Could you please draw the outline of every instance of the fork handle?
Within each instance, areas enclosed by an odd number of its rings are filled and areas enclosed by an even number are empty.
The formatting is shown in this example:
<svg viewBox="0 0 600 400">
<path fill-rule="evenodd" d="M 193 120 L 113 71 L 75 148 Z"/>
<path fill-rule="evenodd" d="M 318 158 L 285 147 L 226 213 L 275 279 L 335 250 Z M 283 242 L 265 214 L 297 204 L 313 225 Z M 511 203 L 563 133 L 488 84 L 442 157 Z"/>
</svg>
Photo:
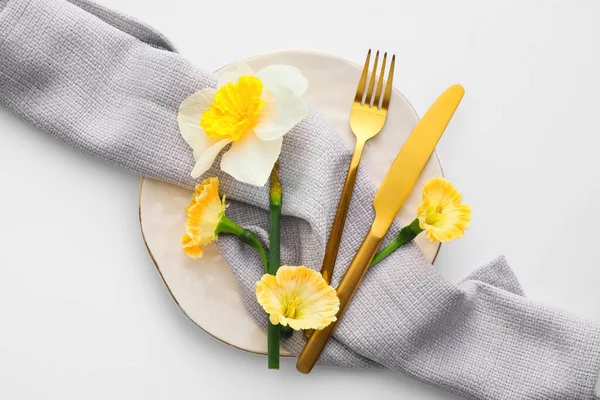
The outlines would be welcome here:
<svg viewBox="0 0 600 400">
<path fill-rule="evenodd" d="M 330 283 L 335 264 L 348 210 L 350 204 L 355 183 L 358 169 L 366 141 L 357 140 L 340 198 L 328 240 L 322 265 L 321 272 L 326 282 Z"/>
</svg>

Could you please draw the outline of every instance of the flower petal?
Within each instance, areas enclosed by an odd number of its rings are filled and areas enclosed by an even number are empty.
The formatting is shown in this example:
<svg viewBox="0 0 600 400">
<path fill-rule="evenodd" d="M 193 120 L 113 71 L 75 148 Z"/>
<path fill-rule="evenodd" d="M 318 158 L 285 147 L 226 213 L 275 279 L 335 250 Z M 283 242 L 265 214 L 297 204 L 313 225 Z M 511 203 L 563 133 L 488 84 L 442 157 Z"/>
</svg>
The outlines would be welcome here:
<svg viewBox="0 0 600 400">
<path fill-rule="evenodd" d="M 186 234 L 181 237 L 182 248 L 185 254 L 193 258 L 200 258 L 203 253 L 203 247 L 217 239 L 219 224 L 225 214 L 226 207 L 225 202 L 225 198 L 221 199 L 219 196 L 219 180 L 215 177 L 211 177 L 206 179 L 196 186 L 196 187 L 189 204 L 185 209 L 187 216 L 185 227 Z"/>
<path fill-rule="evenodd" d="M 181 239 L 182 247 L 185 254 L 191 258 L 196 259 L 201 258 L 203 254 L 203 248 L 198 242 L 193 240 L 190 236 L 186 234 L 186 235 L 182 236 Z"/>
<path fill-rule="evenodd" d="M 307 79 L 302 74 L 298 68 L 287 65 L 270 65 L 257 72 L 256 75 L 263 83 L 267 87 L 279 86 L 289 88 L 296 96 L 301 97 L 306 93 L 309 84 Z"/>
<path fill-rule="evenodd" d="M 268 179 L 271 171 L 281 151 L 283 138 L 268 141 L 264 141 L 259 138 L 252 132 L 248 132 L 239 140 L 234 142 L 231 147 L 223 156 L 221 162 L 221 169 L 239 181 L 258 186 L 264 186 Z"/>
<path fill-rule="evenodd" d="M 190 147 L 195 148 L 198 138 L 206 136 L 200 125 L 201 116 L 210 106 L 214 98 L 216 91 L 215 89 L 203 89 L 191 95 L 182 102 L 179 108 L 178 117 L 178 122 L 181 134 Z"/>
<path fill-rule="evenodd" d="M 446 205 L 451 203 L 458 204 L 462 203 L 462 195 L 447 179 L 440 177 L 436 177 L 428 180 L 423 189 L 423 200 L 428 201 L 437 206 L 440 205 Z"/>
<path fill-rule="evenodd" d="M 230 82 L 236 83 L 241 76 L 255 76 L 254 71 L 246 64 L 242 62 L 237 62 L 226 71 L 220 74 L 218 81 L 217 88 L 220 88 Z"/>
<path fill-rule="evenodd" d="M 191 173 L 191 177 L 197 178 L 209 169 L 213 164 L 215 159 L 223 148 L 233 141 L 230 139 L 223 139 L 223 140 L 215 142 L 207 148 L 201 150 L 201 146 L 197 146 L 194 150 L 194 156 L 196 163 Z"/>
<path fill-rule="evenodd" d="M 263 140 L 274 140 L 280 138 L 305 118 L 308 113 L 308 107 L 291 90 L 278 86 L 268 89 L 264 88 L 262 99 L 265 101 L 259 122 L 254 128 L 256 135 Z"/>
</svg>

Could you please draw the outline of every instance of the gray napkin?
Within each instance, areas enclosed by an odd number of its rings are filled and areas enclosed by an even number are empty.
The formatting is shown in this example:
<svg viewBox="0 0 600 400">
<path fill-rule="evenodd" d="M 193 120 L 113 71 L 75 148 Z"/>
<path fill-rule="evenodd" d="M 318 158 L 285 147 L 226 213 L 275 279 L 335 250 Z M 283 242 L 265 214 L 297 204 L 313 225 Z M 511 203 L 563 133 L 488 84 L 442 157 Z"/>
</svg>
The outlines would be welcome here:
<svg viewBox="0 0 600 400">
<path fill-rule="evenodd" d="M 414 243 L 404 247 L 369 272 L 319 362 L 344 366 L 394 369 L 470 399 L 600 399 L 593 392 L 600 370 L 600 325 L 527 299 L 503 257 L 491 262 L 457 285 L 446 281 L 424 258 Z M 215 77 L 196 68 L 175 52 L 170 42 L 150 27 L 87 1 L 41 0 L 0 0 L 0 104 L 40 129 L 83 152 L 148 177 L 190 188 L 196 183 L 189 175 L 193 165 L 192 153 L 179 135 L 176 117 L 179 103 L 194 91 L 215 84 Z M 309 116 L 285 137 L 282 155 L 282 178 L 285 194 L 282 227 L 282 263 L 319 267 L 351 150 L 324 119 L 312 109 Z M 206 174 L 220 176 L 223 190 L 230 200 L 229 216 L 266 238 L 268 189 L 248 186 L 214 170 Z M 371 202 L 376 188 L 363 169 L 359 173 L 333 281 L 335 285 L 356 250 L 373 217 Z M 254 296 L 255 283 L 263 271 L 255 251 L 224 235 L 219 242 L 220 250 L 238 278 L 245 306 L 261 325 L 266 319 Z M 297 333 L 283 344 L 294 353 L 300 352 L 305 338 Z M 390 232 L 397 232 L 399 225 L 395 223 Z"/>
</svg>

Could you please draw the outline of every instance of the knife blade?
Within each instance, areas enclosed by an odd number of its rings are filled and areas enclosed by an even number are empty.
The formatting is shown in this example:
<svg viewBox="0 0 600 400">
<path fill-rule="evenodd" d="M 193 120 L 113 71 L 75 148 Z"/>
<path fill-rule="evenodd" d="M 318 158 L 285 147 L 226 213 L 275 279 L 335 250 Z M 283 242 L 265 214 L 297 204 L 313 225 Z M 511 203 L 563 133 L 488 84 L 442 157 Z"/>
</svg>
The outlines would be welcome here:
<svg viewBox="0 0 600 400">
<path fill-rule="evenodd" d="M 336 316 L 337 320 L 323 329 L 314 331 L 298 358 L 297 365 L 298 371 L 306 374 L 311 371 L 343 315 L 363 278 L 384 237 L 396 216 L 418 179 L 452 117 L 464 94 L 464 88 L 460 85 L 453 85 L 443 92 L 425 114 L 416 126 L 404 144 L 385 177 L 376 194 L 373 203 L 375 218 L 368 232 L 338 286 L 337 293 L 340 303 L 340 308 Z"/>
</svg>

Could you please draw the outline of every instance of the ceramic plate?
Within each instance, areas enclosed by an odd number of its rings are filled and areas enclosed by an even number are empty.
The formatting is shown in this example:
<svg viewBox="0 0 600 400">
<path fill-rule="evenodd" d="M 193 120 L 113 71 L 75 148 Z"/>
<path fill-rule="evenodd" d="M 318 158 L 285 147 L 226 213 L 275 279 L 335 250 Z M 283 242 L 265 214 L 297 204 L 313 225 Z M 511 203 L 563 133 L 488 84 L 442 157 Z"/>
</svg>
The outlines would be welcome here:
<svg viewBox="0 0 600 400">
<path fill-rule="evenodd" d="M 149 252 L 172 296 L 184 313 L 201 328 L 214 337 L 232 346 L 250 352 L 266 354 L 266 336 L 246 311 L 242 303 L 235 278 L 214 246 L 209 246 L 200 260 L 193 260 L 185 256 L 181 250 L 180 237 L 183 232 L 185 217 L 184 209 L 190 200 L 191 192 L 169 184 L 143 178 L 140 191 L 139 212 L 142 233 Z M 256 56 L 245 60 L 255 71 L 270 64 L 286 64 L 298 67 L 311 83 L 305 99 L 317 107 L 348 143 L 354 143 L 354 137 L 349 126 L 349 111 L 363 67 L 344 59 L 325 53 L 292 50 L 275 52 Z M 383 131 L 367 144 L 361 166 L 367 169 L 375 180 L 380 183 L 404 142 L 418 121 L 418 117 L 413 108 L 396 88 L 392 97 L 387 121 Z M 434 155 L 429 161 L 412 193 L 397 216 L 404 225 L 414 220 L 424 182 L 430 178 L 443 175 L 438 158 Z M 439 249 L 439 243 L 429 243 L 424 235 L 420 235 L 416 240 L 428 260 L 433 261 Z"/>
</svg>

